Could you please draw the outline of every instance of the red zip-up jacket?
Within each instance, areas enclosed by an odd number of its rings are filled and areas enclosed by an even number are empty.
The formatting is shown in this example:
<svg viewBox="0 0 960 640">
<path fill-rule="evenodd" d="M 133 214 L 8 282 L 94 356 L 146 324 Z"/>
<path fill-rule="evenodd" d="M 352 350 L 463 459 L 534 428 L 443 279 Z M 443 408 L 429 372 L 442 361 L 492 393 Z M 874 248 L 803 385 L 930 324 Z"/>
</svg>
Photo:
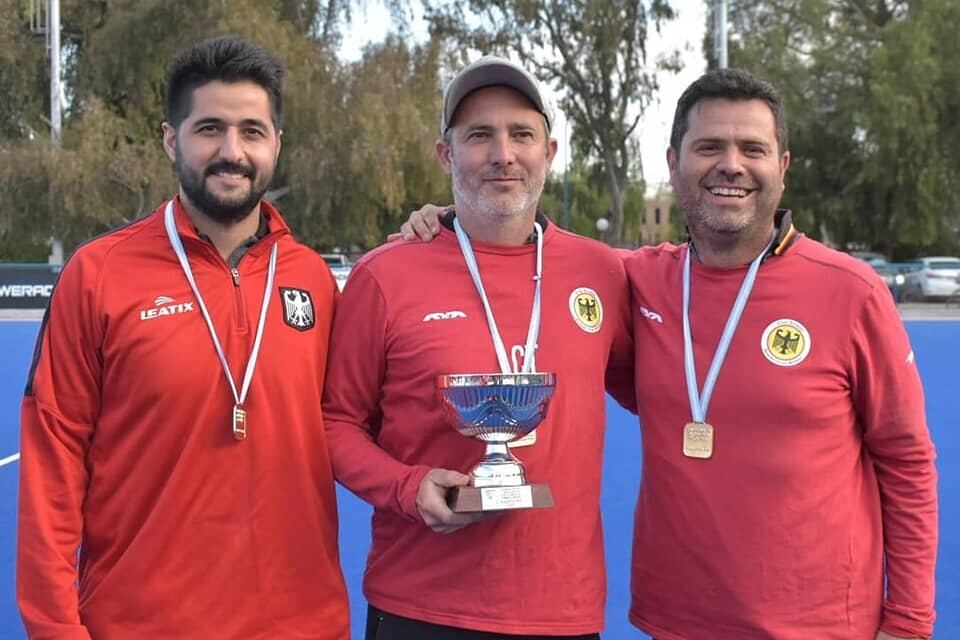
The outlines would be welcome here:
<svg viewBox="0 0 960 640">
<path fill-rule="evenodd" d="M 278 245 L 277 270 L 258 361 L 247 398 L 248 438 L 238 442 L 232 434 L 233 398 L 204 319 L 163 227 L 163 205 L 145 218 L 96 239 L 78 249 L 63 269 L 41 329 L 22 407 L 18 555 L 18 603 L 31 638 L 271 639 L 286 638 L 340 639 L 348 637 L 348 606 L 338 555 L 335 493 L 320 404 L 336 283 L 319 255 L 297 242 L 274 207 L 261 203 L 268 230 L 240 259 L 233 272 L 210 242 L 200 238 L 177 200 L 174 219 L 239 391 L 256 333 L 272 244 Z"/>
</svg>

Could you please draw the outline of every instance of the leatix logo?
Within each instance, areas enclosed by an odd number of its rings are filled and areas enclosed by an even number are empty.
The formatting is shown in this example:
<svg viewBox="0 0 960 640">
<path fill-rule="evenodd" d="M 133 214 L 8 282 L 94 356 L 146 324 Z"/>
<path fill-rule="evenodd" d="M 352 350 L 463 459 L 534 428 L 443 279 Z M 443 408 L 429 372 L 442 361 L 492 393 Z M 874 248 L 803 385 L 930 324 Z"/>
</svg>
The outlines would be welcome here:
<svg viewBox="0 0 960 640">
<path fill-rule="evenodd" d="M 154 301 L 154 307 L 140 310 L 140 320 L 142 321 L 194 311 L 194 303 L 190 302 L 176 303 L 174 299 L 167 296 L 160 295 Z"/>
</svg>

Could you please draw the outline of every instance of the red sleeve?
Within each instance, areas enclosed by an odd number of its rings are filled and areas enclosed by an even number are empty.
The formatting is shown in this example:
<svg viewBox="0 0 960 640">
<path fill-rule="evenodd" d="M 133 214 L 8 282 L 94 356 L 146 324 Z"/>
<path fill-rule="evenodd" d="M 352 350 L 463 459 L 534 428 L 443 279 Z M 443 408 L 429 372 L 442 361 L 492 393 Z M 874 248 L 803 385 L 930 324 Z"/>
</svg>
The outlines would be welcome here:
<svg viewBox="0 0 960 640">
<path fill-rule="evenodd" d="M 854 400 L 858 417 L 864 431 L 864 443 L 876 469 L 881 498 L 887 591 L 881 628 L 892 635 L 929 637 L 932 633 L 937 537 L 937 506 L 935 456 L 925 417 L 923 392 L 913 352 L 893 302 L 885 289 L 877 288 L 866 302 L 852 333 Z"/>
<path fill-rule="evenodd" d="M 32 638 L 90 639 L 79 617 L 77 585 L 77 557 L 83 529 L 82 508 L 88 484 L 88 472 L 85 462 L 99 408 L 100 397 L 99 382 L 101 373 L 100 334 L 96 319 L 96 284 L 99 270 L 88 260 L 73 258 L 65 267 L 56 286 L 40 332 L 21 411 L 21 448 L 18 519 L 17 578 L 17 600 L 28 636 Z"/>
<path fill-rule="evenodd" d="M 605 386 L 608 393 L 623 407 L 634 414 L 638 412 L 635 385 L 635 351 L 633 339 L 631 288 L 628 283 L 622 264 L 618 272 L 622 281 L 621 292 L 612 309 L 611 318 L 615 323 L 614 335 L 608 360 L 605 378 Z"/>
<path fill-rule="evenodd" d="M 377 508 L 392 510 L 418 522 L 422 519 L 416 506 L 416 497 L 421 481 L 430 468 L 422 465 L 409 466 L 397 460 L 379 446 L 377 440 L 381 420 L 380 392 L 385 375 L 388 321 L 386 304 L 378 284 L 364 264 L 355 266 L 337 306 L 331 338 L 323 407 L 327 440 L 336 479 L 354 493 Z"/>
</svg>

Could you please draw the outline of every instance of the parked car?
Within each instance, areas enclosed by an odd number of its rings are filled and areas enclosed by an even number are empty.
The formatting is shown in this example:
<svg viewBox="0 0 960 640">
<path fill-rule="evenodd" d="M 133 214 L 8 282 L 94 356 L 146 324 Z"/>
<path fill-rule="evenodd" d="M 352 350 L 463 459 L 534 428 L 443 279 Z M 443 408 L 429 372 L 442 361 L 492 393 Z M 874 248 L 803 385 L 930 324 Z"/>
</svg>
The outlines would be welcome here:
<svg viewBox="0 0 960 640">
<path fill-rule="evenodd" d="M 866 262 L 873 267 L 879 276 L 883 279 L 895 301 L 899 302 L 901 299 L 902 288 L 905 282 L 905 273 L 913 268 L 912 264 L 908 263 L 891 263 L 881 254 L 870 251 L 851 251 L 850 255 Z"/>
<path fill-rule="evenodd" d="M 960 275 L 960 257 L 950 256 L 920 257 L 914 261 L 916 268 L 905 274 L 905 281 L 902 292 L 902 299 L 907 300 L 924 300 L 937 298 L 945 299 L 955 294 L 957 287 L 957 280 Z"/>
<path fill-rule="evenodd" d="M 900 302 L 903 298 L 903 290 L 908 272 L 916 269 L 918 267 L 913 263 L 891 263 L 883 261 L 872 261 L 870 264 L 878 274 L 883 279 L 895 301 Z"/>
</svg>

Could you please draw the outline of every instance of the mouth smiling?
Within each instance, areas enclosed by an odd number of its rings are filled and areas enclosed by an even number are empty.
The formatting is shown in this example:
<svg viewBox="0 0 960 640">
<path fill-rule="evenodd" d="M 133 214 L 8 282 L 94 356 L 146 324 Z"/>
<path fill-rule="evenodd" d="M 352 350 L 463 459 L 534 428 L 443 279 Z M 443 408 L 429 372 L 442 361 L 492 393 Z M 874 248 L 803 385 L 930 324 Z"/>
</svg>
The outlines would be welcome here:
<svg viewBox="0 0 960 640">
<path fill-rule="evenodd" d="M 754 190 L 741 187 L 729 186 L 714 186 L 706 188 L 713 196 L 723 197 L 744 198 L 751 194 Z"/>
<path fill-rule="evenodd" d="M 214 172 L 211 176 L 234 181 L 244 180 L 249 178 L 245 174 L 241 174 L 224 172 Z"/>
<path fill-rule="evenodd" d="M 252 179 L 252 171 L 238 165 L 225 163 L 220 164 L 209 167 L 206 172 L 206 177 L 214 177 L 229 181 L 235 182 Z"/>
</svg>

